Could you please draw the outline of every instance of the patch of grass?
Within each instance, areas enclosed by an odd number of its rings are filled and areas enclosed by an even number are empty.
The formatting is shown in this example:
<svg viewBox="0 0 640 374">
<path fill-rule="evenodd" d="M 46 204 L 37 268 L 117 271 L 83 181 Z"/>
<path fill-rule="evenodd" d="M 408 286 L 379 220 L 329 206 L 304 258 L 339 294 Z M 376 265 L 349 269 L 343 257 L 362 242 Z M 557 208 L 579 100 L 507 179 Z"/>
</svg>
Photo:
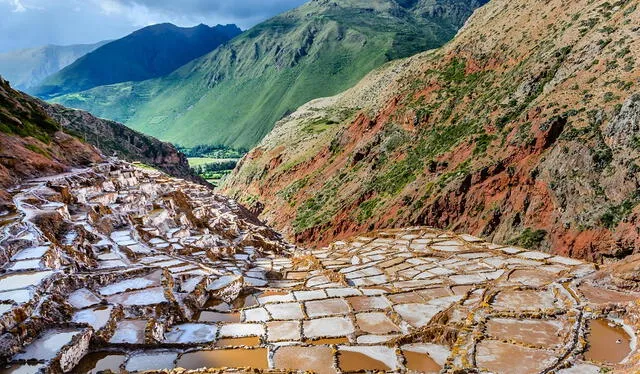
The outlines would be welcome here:
<svg viewBox="0 0 640 374">
<path fill-rule="evenodd" d="M 479 135 L 474 139 L 475 147 L 473 153 L 474 156 L 481 155 L 485 154 L 488 148 L 492 141 L 496 139 L 496 135 L 491 135 L 484 133 L 483 133 Z"/>
<path fill-rule="evenodd" d="M 513 245 L 521 247 L 528 249 L 534 249 L 539 248 L 541 244 L 545 239 L 547 235 L 547 231 L 539 229 L 535 230 L 530 228 L 526 228 L 521 234 L 520 236 L 509 241 L 508 242 L 509 245 Z"/>
<path fill-rule="evenodd" d="M 610 207 L 600 218 L 600 223 L 605 227 L 609 229 L 613 229 L 629 215 L 640 202 L 640 193 L 637 193 L 625 200 L 621 204 L 614 206 Z"/>
<path fill-rule="evenodd" d="M 292 183 L 282 190 L 276 193 L 291 205 L 295 204 L 294 198 L 297 193 L 308 184 L 309 178 L 305 177 L 296 181 Z"/>
<path fill-rule="evenodd" d="M 419 142 L 410 149 L 405 159 L 391 165 L 386 173 L 378 173 L 369 185 L 369 188 L 382 194 L 393 196 L 400 192 L 407 184 L 412 182 L 416 179 L 416 175 L 422 173 L 425 161 L 447 152 L 471 135 L 476 133 L 479 127 L 476 123 L 460 122 L 453 125 L 425 129 Z"/>
<path fill-rule="evenodd" d="M 372 217 L 377 206 L 380 204 L 381 200 L 380 198 L 375 198 L 370 200 L 365 201 L 359 205 L 359 210 L 357 215 L 357 219 L 359 223 L 363 223 Z"/>
<path fill-rule="evenodd" d="M 33 144 L 26 144 L 25 147 L 26 148 L 33 152 L 37 153 L 44 156 L 48 158 L 51 158 L 51 156 L 48 152 L 37 146 Z"/>
<path fill-rule="evenodd" d="M 294 230 L 299 233 L 307 229 L 328 223 L 338 210 L 331 202 L 335 201 L 339 187 L 342 185 L 343 181 L 339 176 L 326 182 L 318 192 L 312 197 L 303 202 L 299 207 L 296 213 L 296 216 L 293 222 Z"/>
<path fill-rule="evenodd" d="M 312 121 L 306 124 L 302 129 L 305 133 L 310 134 L 319 134 L 329 129 L 339 122 L 333 120 L 325 118 L 321 118 Z"/>
</svg>

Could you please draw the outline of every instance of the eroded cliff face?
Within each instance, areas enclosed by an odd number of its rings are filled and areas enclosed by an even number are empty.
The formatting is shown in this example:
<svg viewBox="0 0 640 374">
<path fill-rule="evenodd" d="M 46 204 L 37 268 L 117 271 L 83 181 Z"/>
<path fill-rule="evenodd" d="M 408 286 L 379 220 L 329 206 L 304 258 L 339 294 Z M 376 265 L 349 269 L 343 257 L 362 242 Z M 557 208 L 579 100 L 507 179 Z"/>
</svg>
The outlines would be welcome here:
<svg viewBox="0 0 640 374">
<path fill-rule="evenodd" d="M 173 145 L 130 129 L 124 125 L 113 121 L 98 118 L 85 111 L 66 108 L 57 104 L 52 105 L 44 102 L 40 102 L 46 112 L 56 121 L 66 129 L 85 141 L 97 147 L 107 156 L 115 156 L 124 160 L 141 162 L 158 168 L 171 175 L 192 180 L 198 182 L 205 183 L 199 178 L 191 170 L 186 156 L 178 151 Z"/>
<path fill-rule="evenodd" d="M 465 231 L 503 243 L 512 243 L 587 259 L 603 260 L 635 253 L 639 247 L 639 188 L 638 91 L 640 44 L 638 1 L 550 1 L 546 3 L 496 0 L 477 10 L 452 42 L 440 49 L 388 64 L 370 75 L 352 89 L 335 97 L 313 101 L 278 123 L 272 133 L 241 162 L 223 190 L 248 204 L 264 204 L 263 218 L 299 243 L 320 244 L 373 229 L 419 224 Z"/>
<path fill-rule="evenodd" d="M 52 120 L 41 108 L 38 101 L 26 95 L 12 89 L 7 82 L 0 77 L 0 211 L 7 209 L 10 202 L 10 197 L 6 189 L 25 179 L 58 173 L 79 166 L 85 166 L 103 159 L 98 150 L 92 146 L 63 131 L 59 124 Z"/>
</svg>

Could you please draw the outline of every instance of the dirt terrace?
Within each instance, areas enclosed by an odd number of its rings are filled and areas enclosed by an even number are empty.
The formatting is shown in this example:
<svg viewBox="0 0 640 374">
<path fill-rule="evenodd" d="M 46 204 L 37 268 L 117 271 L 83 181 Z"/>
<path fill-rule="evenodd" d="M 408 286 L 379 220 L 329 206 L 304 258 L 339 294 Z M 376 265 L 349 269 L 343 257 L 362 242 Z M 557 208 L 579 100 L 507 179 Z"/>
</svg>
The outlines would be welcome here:
<svg viewBox="0 0 640 374">
<path fill-rule="evenodd" d="M 367 371 L 453 372 L 478 369 L 500 373 L 597 373 L 603 368 L 632 371 L 639 357 L 636 340 L 640 325 L 640 294 L 616 290 L 599 276 L 595 265 L 568 258 L 487 243 L 475 237 L 422 228 L 376 232 L 313 251 L 292 247 L 237 203 L 197 185 L 125 163 L 113 161 L 94 167 L 27 183 L 12 192 L 16 211 L 0 217 L 3 273 L 0 277 L 0 353 L 7 373 L 66 372 L 76 373 L 165 371 L 231 367 L 278 372 L 302 370 L 324 373 Z"/>
</svg>

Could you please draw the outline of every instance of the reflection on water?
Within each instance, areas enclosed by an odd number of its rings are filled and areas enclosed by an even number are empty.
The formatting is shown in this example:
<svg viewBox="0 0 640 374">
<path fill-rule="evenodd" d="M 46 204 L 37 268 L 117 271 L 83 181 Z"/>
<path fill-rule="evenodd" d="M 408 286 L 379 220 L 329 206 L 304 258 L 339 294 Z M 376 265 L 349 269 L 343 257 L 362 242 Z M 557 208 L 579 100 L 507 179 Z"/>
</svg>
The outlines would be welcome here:
<svg viewBox="0 0 640 374">
<path fill-rule="evenodd" d="M 108 371 L 115 373 L 119 373 L 121 367 L 124 363 L 126 359 L 126 355 L 125 354 L 109 352 L 97 352 L 88 354 L 83 358 L 74 370 L 75 373 L 84 374 L 96 374 Z"/>
</svg>

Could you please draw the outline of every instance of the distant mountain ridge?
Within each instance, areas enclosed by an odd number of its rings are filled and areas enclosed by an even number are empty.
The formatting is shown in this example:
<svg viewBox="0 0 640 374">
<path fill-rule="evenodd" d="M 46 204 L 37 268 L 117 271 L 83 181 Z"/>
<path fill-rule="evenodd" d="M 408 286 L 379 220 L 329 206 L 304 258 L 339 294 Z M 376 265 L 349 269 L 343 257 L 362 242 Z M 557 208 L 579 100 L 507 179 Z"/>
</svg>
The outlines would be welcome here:
<svg viewBox="0 0 640 374">
<path fill-rule="evenodd" d="M 94 44 L 82 44 L 65 46 L 51 45 L 0 53 L 0 74 L 12 84 L 16 89 L 23 90 L 28 90 L 38 85 L 46 78 L 62 69 L 88 53 L 111 41 L 102 41 Z"/>
<path fill-rule="evenodd" d="M 186 63 L 211 51 L 242 32 L 236 25 L 221 25 L 210 27 L 203 24 L 189 28 L 183 28 L 167 23 L 145 27 L 125 37 L 109 43 L 80 58 L 72 64 L 44 80 L 41 85 L 31 90 L 30 93 L 46 99 L 58 95 L 82 91 L 98 86 L 130 81 L 140 81 L 166 75 Z"/>
<path fill-rule="evenodd" d="M 89 111 L 98 116 L 116 120 L 138 130 L 181 145 L 220 144 L 237 148 L 250 148 L 269 132 L 277 120 L 307 101 L 319 97 L 333 95 L 353 85 L 367 73 L 388 61 L 440 46 L 452 38 L 475 8 L 483 4 L 486 0 L 380 0 L 375 2 L 360 0 L 313 0 L 295 9 L 272 18 L 252 28 L 225 45 L 187 64 L 166 77 L 142 82 L 101 86 L 87 91 L 54 98 L 55 102 Z"/>
</svg>

